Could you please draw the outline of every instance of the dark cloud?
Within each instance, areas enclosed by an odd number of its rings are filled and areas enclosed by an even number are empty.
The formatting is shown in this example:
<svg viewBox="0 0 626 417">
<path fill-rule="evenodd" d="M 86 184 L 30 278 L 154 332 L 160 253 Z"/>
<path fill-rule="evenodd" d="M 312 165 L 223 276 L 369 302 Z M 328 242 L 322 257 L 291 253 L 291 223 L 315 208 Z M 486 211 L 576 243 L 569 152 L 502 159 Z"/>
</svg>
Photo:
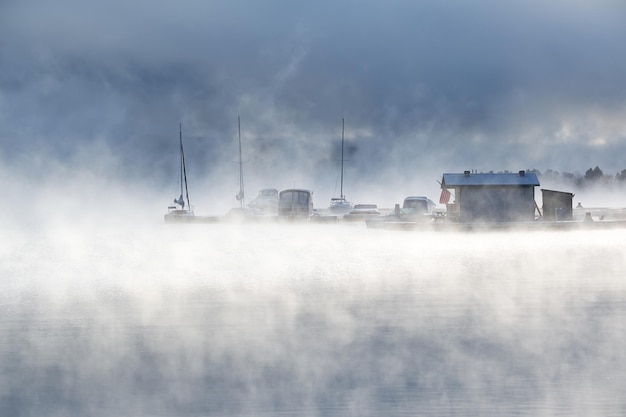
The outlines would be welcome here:
<svg viewBox="0 0 626 417">
<path fill-rule="evenodd" d="M 341 118 L 345 117 L 352 153 L 348 169 L 351 176 L 373 181 L 392 166 L 403 172 L 418 165 L 426 173 L 474 168 L 488 170 L 531 168 L 573 170 L 598 165 L 607 171 L 624 169 L 619 156 L 626 137 L 626 60 L 621 43 L 626 38 L 625 5 L 615 1 L 498 2 L 487 0 L 468 2 L 354 1 L 295 4 L 286 1 L 258 2 L 185 2 L 175 5 L 165 2 L 3 2 L 0 9 L 0 131 L 4 159 L 36 150 L 63 161 L 79 146 L 108 146 L 120 162 L 114 174 L 157 182 L 171 173 L 179 125 L 182 121 L 190 162 L 198 176 L 230 175 L 235 149 L 237 115 L 242 117 L 247 168 L 270 179 L 287 175 L 318 179 L 334 168 Z"/>
</svg>

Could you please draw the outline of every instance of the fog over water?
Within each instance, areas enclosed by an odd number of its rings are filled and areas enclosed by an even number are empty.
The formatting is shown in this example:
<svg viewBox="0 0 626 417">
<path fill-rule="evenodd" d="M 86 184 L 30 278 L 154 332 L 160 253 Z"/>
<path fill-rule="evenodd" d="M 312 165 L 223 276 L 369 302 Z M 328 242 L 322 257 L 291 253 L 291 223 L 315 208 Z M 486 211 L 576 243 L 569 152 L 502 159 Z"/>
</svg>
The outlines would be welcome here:
<svg viewBox="0 0 626 417">
<path fill-rule="evenodd" d="M 9 416 L 475 416 L 626 416 L 626 312 L 624 231 L 445 234 L 367 230 L 363 224 L 164 225 L 163 214 L 179 192 L 179 127 L 181 123 L 191 202 L 197 215 L 223 215 L 237 203 L 241 155 L 248 203 L 262 187 L 313 189 L 316 208 L 326 208 L 333 196 L 390 209 L 409 194 L 438 199 L 442 172 L 540 169 L 574 174 L 598 166 L 611 177 L 626 167 L 626 53 L 626 2 L 613 0 L 577 1 L 428 1 L 206 2 L 0 0 L 0 189 L 5 198 L 0 212 L 0 417 Z M 626 207 L 623 190 L 574 190 L 542 181 L 542 188 L 576 193 L 574 205 Z M 237 150 L 239 116 L 242 122 L 241 153 Z M 341 146 L 345 118 L 345 160 Z M 338 179 L 345 161 L 345 181 Z"/>
<path fill-rule="evenodd" d="M 21 217 L 21 222 L 2 224 L 6 237 L 0 243 L 0 415 L 107 416 L 378 416 L 382 415 L 545 416 L 623 416 L 626 410 L 623 394 L 626 383 L 626 286 L 624 280 L 626 244 L 623 231 L 498 233 L 429 233 L 371 230 L 360 224 L 164 225 L 161 215 L 144 216 L 127 209 L 127 217 L 110 217 L 90 211 L 76 216 Z"/>
</svg>

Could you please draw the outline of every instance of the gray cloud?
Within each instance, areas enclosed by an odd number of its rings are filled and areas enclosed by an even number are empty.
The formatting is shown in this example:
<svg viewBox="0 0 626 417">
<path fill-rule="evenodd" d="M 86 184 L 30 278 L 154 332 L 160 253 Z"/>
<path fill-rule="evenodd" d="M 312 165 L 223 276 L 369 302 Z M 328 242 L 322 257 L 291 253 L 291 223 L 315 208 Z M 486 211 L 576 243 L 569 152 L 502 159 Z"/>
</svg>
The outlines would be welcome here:
<svg viewBox="0 0 626 417">
<path fill-rule="evenodd" d="M 625 168 L 620 158 L 626 134 L 625 56 L 621 52 L 621 40 L 626 38 L 626 25 L 621 17 L 626 6 L 611 0 L 596 2 L 497 2 L 482 0 L 471 2 L 356 2 L 296 4 L 289 2 L 185 2 L 175 6 L 164 2 L 28 2 L 4 2 L 0 9 L 0 130 L 4 159 L 36 150 L 63 161 L 78 147 L 107 145 L 120 159 L 117 175 L 159 182 L 171 174 L 179 123 L 183 123 L 190 163 L 198 177 L 230 175 L 235 152 L 236 115 L 242 115 L 247 169 L 268 181 L 287 175 L 307 181 L 326 186 L 332 184 L 341 117 L 345 117 L 353 154 L 347 168 L 352 177 L 373 182 L 393 166 L 404 172 L 400 177 L 428 174 L 472 168 L 488 170 L 533 168 L 575 171 L 599 164 L 607 172 Z"/>
</svg>

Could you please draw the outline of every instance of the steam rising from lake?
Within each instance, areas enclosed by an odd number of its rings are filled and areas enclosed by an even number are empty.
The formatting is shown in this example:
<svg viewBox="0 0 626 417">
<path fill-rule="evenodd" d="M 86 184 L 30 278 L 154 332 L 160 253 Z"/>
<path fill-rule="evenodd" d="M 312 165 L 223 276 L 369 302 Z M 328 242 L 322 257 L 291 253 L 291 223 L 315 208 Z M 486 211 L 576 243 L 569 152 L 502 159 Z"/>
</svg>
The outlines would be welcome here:
<svg viewBox="0 0 626 417">
<path fill-rule="evenodd" d="M 519 416 L 624 415 L 626 376 L 626 286 L 624 282 L 626 244 L 623 231 L 499 233 L 475 234 L 400 232 L 365 229 L 365 225 L 167 225 L 155 220 L 130 224 L 70 222 L 6 229 L 12 235 L 0 241 L 0 376 L 0 414 L 16 416 L 46 415 L 135 416 L 343 416 L 420 415 Z"/>
</svg>

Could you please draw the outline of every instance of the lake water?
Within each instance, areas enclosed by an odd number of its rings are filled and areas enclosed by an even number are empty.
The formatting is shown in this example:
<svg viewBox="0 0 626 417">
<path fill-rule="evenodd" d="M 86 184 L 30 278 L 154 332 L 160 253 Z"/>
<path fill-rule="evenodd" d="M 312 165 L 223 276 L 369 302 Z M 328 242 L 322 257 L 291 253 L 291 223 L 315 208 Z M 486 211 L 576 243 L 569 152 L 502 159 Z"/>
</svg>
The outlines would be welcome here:
<svg viewBox="0 0 626 417">
<path fill-rule="evenodd" d="M 626 408 L 626 231 L 440 234 L 366 229 L 363 225 L 167 225 L 157 223 L 125 225 L 61 224 L 10 229 L 0 245 L 0 416 L 573 416 L 625 416 Z"/>
</svg>

